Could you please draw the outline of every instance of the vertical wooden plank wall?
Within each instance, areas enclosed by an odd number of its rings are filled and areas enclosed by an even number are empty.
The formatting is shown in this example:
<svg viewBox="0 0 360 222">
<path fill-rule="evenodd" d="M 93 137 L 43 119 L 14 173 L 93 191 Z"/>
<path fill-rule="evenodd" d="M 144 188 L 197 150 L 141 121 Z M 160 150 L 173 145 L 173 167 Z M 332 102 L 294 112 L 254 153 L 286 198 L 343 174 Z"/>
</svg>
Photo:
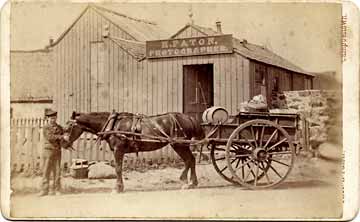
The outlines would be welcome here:
<svg viewBox="0 0 360 222">
<path fill-rule="evenodd" d="M 305 78 L 304 76 L 299 74 L 293 73 L 293 90 L 303 90 L 305 87 Z"/>
<path fill-rule="evenodd" d="M 247 59 L 243 59 L 242 62 L 243 62 L 243 66 L 244 82 L 244 86 L 243 90 L 244 94 L 244 101 L 248 101 L 249 100 L 251 95 L 250 93 L 251 85 L 251 81 L 250 79 L 252 75 L 251 76 L 250 67 L 250 61 Z"/>
<path fill-rule="evenodd" d="M 91 111 L 91 104 L 95 98 L 91 96 L 94 89 L 91 87 L 90 80 L 91 68 L 101 68 L 99 67 L 91 67 L 90 52 L 90 42 L 98 41 L 102 41 L 102 31 L 105 26 L 108 26 L 111 33 L 122 38 L 134 40 L 134 38 L 106 19 L 98 14 L 91 6 L 71 28 L 57 44 L 53 47 L 53 51 L 55 60 L 53 70 L 56 75 L 55 79 L 54 101 L 56 109 L 59 111 L 59 120 L 62 124 L 67 121 L 72 111 L 87 112 Z M 109 99 L 104 106 L 111 107 L 110 98 Z M 109 85 L 110 79 L 104 79 L 107 81 L 103 84 Z"/>
<path fill-rule="evenodd" d="M 52 68 L 55 74 L 54 93 L 54 100 L 55 108 L 59 114 L 59 122 L 63 125 L 69 118 L 73 110 L 80 112 L 88 112 L 98 108 L 97 104 L 98 96 L 91 96 L 97 93 L 97 83 L 102 83 L 104 89 L 112 88 L 115 92 L 113 94 L 117 96 L 124 86 L 119 87 L 120 80 L 115 75 L 103 76 L 102 82 L 91 83 L 91 70 L 95 69 L 94 73 L 97 75 L 99 70 L 101 75 L 104 71 L 111 74 L 110 70 L 100 70 L 101 67 L 107 68 L 112 66 L 114 73 L 118 73 L 116 69 L 121 67 L 113 67 L 112 65 L 104 66 L 100 63 L 113 61 L 107 57 L 107 61 L 98 60 L 98 64 L 93 64 L 90 57 L 91 47 L 90 42 L 97 42 L 102 41 L 102 31 L 104 26 L 108 25 L 111 32 L 122 38 L 135 40 L 130 36 L 115 25 L 106 20 L 91 8 L 89 8 L 76 23 L 57 44 L 53 47 L 54 61 Z M 76 145 L 80 150 L 75 152 L 65 151 L 63 157 L 63 161 L 71 165 L 71 159 L 82 156 L 82 152 L 87 152 L 86 149 L 89 148 L 89 156 L 95 153 L 95 147 L 90 146 L 92 139 L 81 139 Z M 110 96 L 100 107 L 103 110 L 107 110 L 110 108 L 119 106 L 119 98 Z M 93 52 L 96 59 L 98 59 L 98 51 L 97 47 Z M 104 151 L 104 155 L 108 158 L 107 151 Z M 115 55 L 112 60 L 116 60 Z M 111 93 L 107 91 L 103 93 Z"/>
<path fill-rule="evenodd" d="M 249 74 L 245 72 L 249 69 L 249 61 L 238 54 L 216 55 L 200 56 L 177 58 L 151 59 L 139 62 L 131 55 L 116 44 L 111 41 L 106 41 L 106 50 L 110 61 L 106 62 L 108 72 L 105 73 L 107 79 L 112 80 L 109 87 L 111 92 L 109 104 L 111 104 L 109 112 L 113 109 L 118 111 L 137 112 L 149 115 L 173 111 L 183 112 L 182 90 L 183 85 L 183 66 L 194 64 L 214 64 L 214 105 L 220 105 L 226 107 L 233 115 L 237 112 L 240 103 L 250 96 L 247 91 L 249 88 Z"/>
<path fill-rule="evenodd" d="M 182 90 L 183 86 L 183 66 L 195 64 L 214 64 L 214 105 L 220 105 L 225 107 L 234 115 L 239 108 L 239 104 L 249 97 L 246 91 L 249 86 L 249 75 L 245 73 L 248 66 L 248 62 L 244 57 L 233 55 L 222 55 L 202 56 L 178 58 L 157 59 L 141 61 L 140 65 L 134 66 L 138 70 L 123 73 L 125 80 L 137 93 L 130 93 L 128 100 L 131 104 L 125 106 L 125 111 L 142 112 L 148 115 L 157 114 L 172 111 L 183 112 Z M 127 60 L 132 64 L 137 61 L 132 57 L 127 55 Z M 138 94 L 139 89 L 147 93 L 143 95 Z M 121 58 L 114 63 L 122 61 Z M 113 73 L 116 75 L 120 75 L 120 73 Z M 131 78 L 136 79 L 135 83 Z M 118 49 L 120 53 L 123 49 Z M 139 78 L 140 74 L 144 78 Z M 145 95 L 148 99 L 143 99 Z M 137 108 L 135 111 L 133 107 Z"/>
</svg>

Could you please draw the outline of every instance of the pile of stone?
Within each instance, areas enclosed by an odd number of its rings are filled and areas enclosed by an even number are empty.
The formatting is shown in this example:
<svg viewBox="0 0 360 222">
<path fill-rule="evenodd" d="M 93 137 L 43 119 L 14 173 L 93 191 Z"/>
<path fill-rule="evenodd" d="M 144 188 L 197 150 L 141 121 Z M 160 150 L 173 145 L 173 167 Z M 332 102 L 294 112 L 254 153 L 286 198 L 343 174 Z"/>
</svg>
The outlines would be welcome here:
<svg viewBox="0 0 360 222">
<path fill-rule="evenodd" d="M 301 91 L 286 91 L 278 95 L 274 103 L 276 109 L 270 111 L 273 112 L 283 112 L 284 110 L 300 114 L 300 118 L 304 119 L 308 122 L 310 131 L 310 145 L 313 150 L 317 149 L 320 144 L 326 141 L 329 141 L 337 143 L 341 142 L 341 115 L 342 113 L 341 92 L 324 90 L 305 90 Z M 302 124 L 299 128 L 303 128 Z"/>
</svg>

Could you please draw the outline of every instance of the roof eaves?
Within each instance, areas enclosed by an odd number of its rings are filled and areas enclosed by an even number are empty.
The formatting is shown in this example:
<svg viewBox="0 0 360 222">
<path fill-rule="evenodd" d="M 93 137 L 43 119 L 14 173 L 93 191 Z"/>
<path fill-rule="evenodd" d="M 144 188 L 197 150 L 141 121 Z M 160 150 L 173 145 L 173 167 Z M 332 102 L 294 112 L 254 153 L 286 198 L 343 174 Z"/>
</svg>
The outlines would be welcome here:
<svg viewBox="0 0 360 222">
<path fill-rule="evenodd" d="M 190 27 L 190 24 L 187 24 L 177 32 L 171 36 L 170 35 L 170 39 L 174 38 L 175 37 L 185 30 L 186 28 Z"/>
<path fill-rule="evenodd" d="M 42 48 L 44 49 L 40 49 L 24 50 L 10 50 L 10 53 L 35 53 L 39 52 L 44 53 L 48 53 L 52 51 L 48 48 Z"/>
<path fill-rule="evenodd" d="M 289 70 L 290 71 L 302 74 L 308 75 L 314 77 L 314 73 L 313 75 L 312 73 L 301 70 L 297 70 L 289 67 L 280 66 L 273 63 L 266 62 L 257 58 L 253 57 L 241 52 L 241 51 L 235 48 L 234 47 L 234 52 L 251 60 L 253 60 L 270 65 L 280 68 Z"/>
<path fill-rule="evenodd" d="M 126 15 L 109 9 L 104 7 L 100 7 L 102 6 L 92 4 L 93 7 L 99 9 L 97 10 L 102 10 L 107 12 L 115 14 L 115 15 L 123 17 L 128 19 L 133 20 L 137 22 L 142 22 L 147 24 L 156 25 L 157 25 L 156 23 L 148 20 L 142 19 L 140 19 L 132 17 Z"/>
<path fill-rule="evenodd" d="M 112 37 L 108 37 L 111 38 L 113 40 L 117 40 L 131 43 L 136 44 L 143 45 L 147 44 L 145 42 L 133 40 L 124 39 L 122 38 L 116 37 L 110 36 Z"/>
<path fill-rule="evenodd" d="M 53 98 L 51 97 L 15 97 L 10 99 L 10 103 L 51 103 L 53 102 Z"/>
<path fill-rule="evenodd" d="M 203 27 L 193 24 L 186 24 L 186 25 L 173 35 L 169 38 L 173 38 L 175 37 L 185 30 L 186 29 L 190 27 L 196 30 L 206 36 L 212 35 L 212 33 L 207 33 L 206 30 L 210 30 L 215 34 L 220 34 L 210 28 L 207 28 Z"/>
<path fill-rule="evenodd" d="M 195 29 L 201 33 L 208 36 L 211 35 L 218 35 L 223 33 L 219 33 L 214 30 L 213 29 L 200 26 L 199 25 L 191 24 L 191 27 Z M 209 31 L 213 32 L 211 33 L 207 32 Z"/>
<path fill-rule="evenodd" d="M 80 19 L 86 12 L 90 7 L 90 5 L 87 5 L 86 7 L 74 21 L 75 22 L 72 22 L 70 26 L 61 34 L 59 38 L 55 41 L 54 42 L 50 47 L 52 47 L 58 44 L 66 35 L 72 28 Z"/>
<path fill-rule="evenodd" d="M 206 33 L 198 27 L 192 24 L 189 26 L 195 29 L 201 33 L 207 36 L 210 34 Z"/>
<path fill-rule="evenodd" d="M 98 10 L 100 9 L 97 9 L 97 7 L 91 7 L 94 11 L 104 18 L 115 26 L 120 29 L 125 33 L 132 37 L 134 40 L 138 40 L 138 39 L 128 32 L 121 27 L 117 24 L 102 13 Z"/>
<path fill-rule="evenodd" d="M 118 42 L 118 41 L 122 41 L 138 44 L 140 44 L 144 45 L 145 43 L 134 41 L 123 39 L 113 37 L 109 37 L 109 39 L 117 45 L 126 52 L 130 55 L 135 59 L 138 61 L 139 61 L 143 60 L 145 56 L 141 56 L 141 57 L 136 55 L 129 50 Z M 115 40 L 119 40 L 117 41 Z"/>
</svg>

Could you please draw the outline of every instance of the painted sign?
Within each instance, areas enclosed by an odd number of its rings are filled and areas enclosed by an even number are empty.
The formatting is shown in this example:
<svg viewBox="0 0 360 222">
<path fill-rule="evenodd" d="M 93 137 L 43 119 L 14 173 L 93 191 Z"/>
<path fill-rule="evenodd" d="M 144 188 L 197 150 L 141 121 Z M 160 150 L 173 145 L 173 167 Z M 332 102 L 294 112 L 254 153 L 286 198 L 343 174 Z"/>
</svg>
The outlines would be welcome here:
<svg viewBox="0 0 360 222">
<path fill-rule="evenodd" d="M 216 36 L 194 37 L 190 38 L 174 39 L 161 40 L 149 41 L 146 42 L 146 57 L 149 58 L 176 57 L 181 56 L 188 56 L 201 55 L 214 54 L 233 53 L 232 35 L 218 35 Z"/>
</svg>

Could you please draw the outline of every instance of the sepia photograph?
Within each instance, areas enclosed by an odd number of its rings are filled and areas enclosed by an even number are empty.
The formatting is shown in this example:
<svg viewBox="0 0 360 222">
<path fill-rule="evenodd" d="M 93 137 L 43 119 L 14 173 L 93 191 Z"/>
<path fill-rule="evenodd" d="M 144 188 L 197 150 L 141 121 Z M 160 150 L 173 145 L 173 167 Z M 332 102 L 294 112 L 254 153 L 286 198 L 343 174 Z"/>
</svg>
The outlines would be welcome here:
<svg viewBox="0 0 360 222">
<path fill-rule="evenodd" d="M 344 215 L 344 185 L 343 104 L 343 64 L 349 60 L 347 35 L 353 35 L 354 30 L 348 29 L 349 15 L 344 14 L 342 3 L 322 2 L 131 2 L 10 1 L 10 114 L 9 150 L 10 172 L 10 190 L 9 219 L 57 219 L 61 218 L 110 219 L 228 219 L 233 220 L 256 219 L 341 219 Z"/>
</svg>

